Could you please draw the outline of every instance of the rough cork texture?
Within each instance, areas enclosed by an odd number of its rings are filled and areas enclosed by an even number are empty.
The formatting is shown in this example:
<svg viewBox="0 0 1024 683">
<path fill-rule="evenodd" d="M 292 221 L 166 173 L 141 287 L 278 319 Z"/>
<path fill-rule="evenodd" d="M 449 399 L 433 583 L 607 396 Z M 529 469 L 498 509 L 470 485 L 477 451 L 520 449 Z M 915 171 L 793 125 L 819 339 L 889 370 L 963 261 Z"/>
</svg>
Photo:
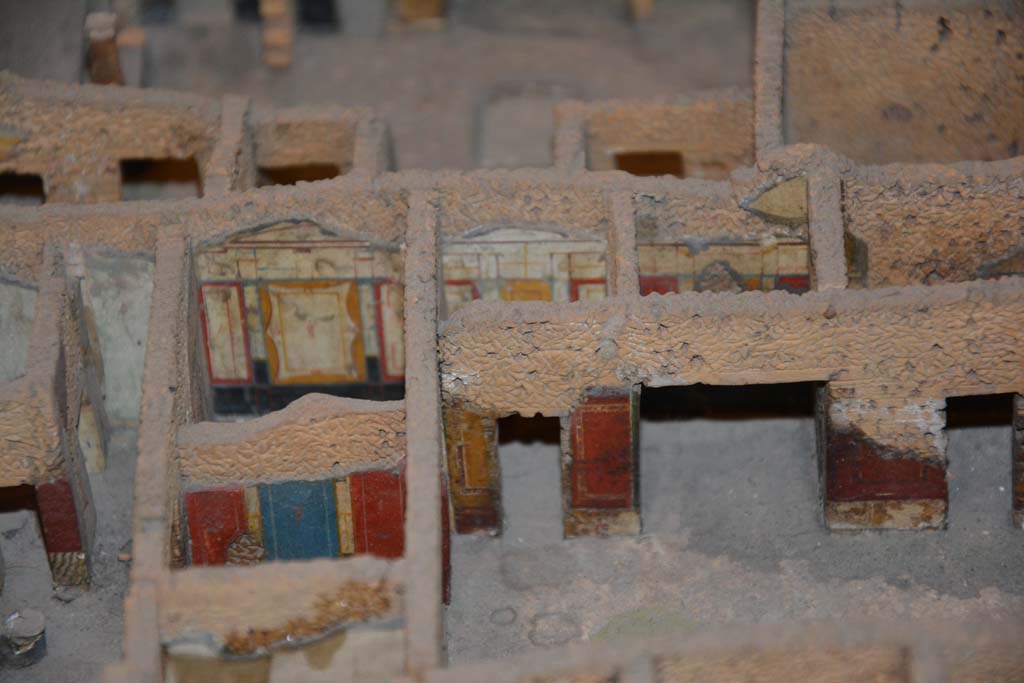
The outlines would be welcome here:
<svg viewBox="0 0 1024 683">
<path fill-rule="evenodd" d="M 863 168 L 843 178 L 843 208 L 848 234 L 857 240 L 866 257 L 865 286 L 872 287 L 962 281 L 1019 271 L 1023 267 L 1003 263 L 1007 258 L 1024 253 L 1024 158 L 1000 164 L 1000 175 L 983 175 L 977 165 L 968 165 L 964 168 L 932 166 L 913 169 L 909 167 Z"/>
<path fill-rule="evenodd" d="M 909 664 L 906 651 L 899 647 L 876 647 L 843 651 L 809 649 L 801 651 L 786 651 L 766 653 L 740 653 L 718 656 L 666 658 L 657 665 L 658 679 L 661 683 L 694 683 L 713 680 L 725 683 L 757 683 L 761 681 L 816 681 L 869 680 L 875 683 L 909 683 Z"/>
<path fill-rule="evenodd" d="M 857 385 L 864 396 L 932 396 L 987 394 L 1019 390 L 1024 384 L 1024 352 L 1015 341 L 1024 311 L 1024 289 L 1019 278 L 878 292 L 832 291 L 795 296 L 777 292 L 734 295 L 687 294 L 589 304 L 506 303 L 498 306 L 475 302 L 456 312 L 443 332 L 440 347 L 443 390 L 447 400 L 460 399 L 482 414 L 565 415 L 589 387 L 642 383 L 652 386 L 692 384 L 734 384 L 838 380 Z"/>
<path fill-rule="evenodd" d="M 637 198 L 636 238 L 638 244 L 690 240 L 697 242 L 708 239 L 746 241 L 761 241 L 776 238 L 807 238 L 807 225 L 791 226 L 767 220 L 741 207 L 743 187 L 736 187 L 727 182 L 694 181 L 685 185 L 688 192 L 677 192 L 672 195 L 642 195 Z"/>
<path fill-rule="evenodd" d="M 783 84 L 785 11 L 786 3 L 782 0 L 760 0 L 756 6 L 756 20 L 754 70 L 754 89 L 756 154 L 760 157 L 783 145 Z"/>
<path fill-rule="evenodd" d="M 557 105 L 556 119 L 570 122 L 582 118 L 585 127 L 587 168 L 593 172 L 616 169 L 615 155 L 620 152 L 673 151 L 682 153 L 685 177 L 724 178 L 734 167 L 750 165 L 753 161 L 754 141 L 754 109 L 750 94 L 737 90 L 703 92 L 695 96 L 651 101 L 615 100 L 590 103 L 570 102 Z"/>
<path fill-rule="evenodd" d="M 60 478 L 63 471 L 63 454 L 61 449 L 59 417 L 55 410 L 52 388 L 37 384 L 30 379 L 22 377 L 0 388 L 0 434 L 4 435 L 0 443 L 0 486 L 15 486 L 27 483 L 35 484 Z"/>
<path fill-rule="evenodd" d="M 232 423 L 210 422 L 188 425 L 179 430 L 177 441 L 181 475 L 193 485 L 248 484 L 285 479 L 308 479 L 345 476 L 353 472 L 368 469 L 386 469 L 394 466 L 406 455 L 404 402 L 381 402 L 341 398 L 318 394 L 308 394 L 290 404 L 284 409 L 250 421 Z"/>
<path fill-rule="evenodd" d="M 154 159 L 195 157 L 200 169 L 204 167 L 213 146 L 219 123 L 218 101 L 181 94 L 119 88 L 114 91 L 98 86 L 81 86 L 27 81 L 3 72 L 0 76 L 0 120 L 21 139 L 6 156 L 0 159 L 0 170 L 39 175 L 43 178 L 48 202 L 88 202 L 117 201 L 121 198 L 119 161 L 123 159 Z"/>
<path fill-rule="evenodd" d="M 871 399 L 849 398 L 832 399 L 828 407 L 829 424 L 832 429 L 843 431 L 855 429 L 861 439 L 869 439 L 895 452 L 911 453 L 916 458 L 944 462 L 947 443 L 945 431 L 945 401 L 941 399 L 927 401 L 891 399 L 876 395 Z M 833 394 L 848 394 L 844 387 L 834 387 Z"/>
<path fill-rule="evenodd" d="M 190 264 L 184 240 L 168 238 L 159 243 L 157 250 L 152 309 L 168 311 L 164 316 L 153 316 L 147 343 L 134 493 L 133 576 L 155 580 L 164 575 L 174 553 L 171 548 L 172 528 L 171 503 L 177 496 L 180 479 L 177 475 L 177 465 L 173 458 L 177 429 L 186 414 L 188 372 L 181 362 L 187 358 L 188 328 L 178 322 L 186 316 L 190 278 Z"/>
<path fill-rule="evenodd" d="M 347 172 L 353 165 L 357 124 L 372 115 L 368 109 L 329 106 L 276 109 L 259 108 L 254 111 L 253 129 L 256 153 L 256 164 L 260 167 L 278 167 L 314 164 L 331 164 L 339 166 L 339 174 Z"/>
<path fill-rule="evenodd" d="M 69 313 L 63 264 L 52 249 L 39 267 L 41 285 L 36 300 L 35 314 L 30 334 L 30 353 L 23 376 L 0 387 L 0 487 L 42 483 L 63 478 L 66 463 L 62 433 L 68 429 L 67 400 L 67 382 L 69 374 L 63 341 Z M 70 372 L 73 380 L 77 380 L 76 365 Z"/>
<path fill-rule="evenodd" d="M 211 152 L 203 177 L 203 195 L 208 196 L 217 196 L 233 191 L 249 189 L 255 185 L 255 172 L 253 160 L 253 142 L 248 123 L 249 119 L 249 99 L 243 97 L 227 95 L 221 99 L 221 113 L 220 128 L 217 141 Z"/>
<path fill-rule="evenodd" d="M 918 4 L 829 8 L 820 7 L 803 8 L 797 3 L 787 8 L 785 66 L 785 114 L 787 142 L 818 142 L 863 163 L 981 160 L 1003 159 L 1024 153 L 1024 91 L 1020 80 L 1024 75 L 1024 61 L 1017 56 L 1024 50 L 1024 18 L 1018 4 L 1002 3 L 971 7 L 925 7 Z"/>
<path fill-rule="evenodd" d="M 610 219 L 602 194 L 598 188 L 579 187 L 571 184 L 555 185 L 537 181 L 534 175 L 521 172 L 491 172 L 464 179 L 456 185 L 443 191 L 441 200 L 444 207 L 439 227 L 444 236 L 459 236 L 472 229 L 487 226 L 552 226 L 576 236 L 589 235 L 603 235 L 607 230 Z"/>
<path fill-rule="evenodd" d="M 436 341 L 439 304 L 438 270 L 440 261 L 438 243 L 438 197 L 436 193 L 416 192 L 410 198 L 410 210 L 406 241 L 407 249 L 418 258 L 406 258 L 404 276 L 406 418 L 408 439 L 406 470 L 407 498 L 404 530 L 408 605 L 406 616 L 407 670 L 413 673 L 435 668 L 443 663 L 443 606 L 441 485 L 443 442 L 438 364 Z"/>
<path fill-rule="evenodd" d="M 274 186 L 203 200 L 137 202 L 88 206 L 47 205 L 37 209 L 21 207 L 0 207 L 0 229 L 5 230 L 6 237 L 0 244 L 0 266 L 8 276 L 27 283 L 34 282 L 45 242 L 65 243 L 72 242 L 126 253 L 155 252 L 158 237 L 190 236 L 194 244 L 206 241 L 220 241 L 234 233 L 293 219 L 298 215 L 340 235 L 373 242 L 390 243 L 401 241 L 405 228 L 407 204 L 402 190 L 388 189 L 373 191 L 365 179 L 347 176 L 333 180 L 298 186 Z"/>
<path fill-rule="evenodd" d="M 277 643 L 290 633 L 301 638 L 323 633 L 348 623 L 397 617 L 402 611 L 401 587 L 396 579 L 401 565 L 371 558 L 357 558 L 345 560 L 327 559 L 288 563 L 287 573 L 274 564 L 239 567 L 192 568 L 170 573 L 160 585 L 160 630 L 162 642 L 201 640 L 208 636 L 236 652 L 251 652 Z"/>
</svg>

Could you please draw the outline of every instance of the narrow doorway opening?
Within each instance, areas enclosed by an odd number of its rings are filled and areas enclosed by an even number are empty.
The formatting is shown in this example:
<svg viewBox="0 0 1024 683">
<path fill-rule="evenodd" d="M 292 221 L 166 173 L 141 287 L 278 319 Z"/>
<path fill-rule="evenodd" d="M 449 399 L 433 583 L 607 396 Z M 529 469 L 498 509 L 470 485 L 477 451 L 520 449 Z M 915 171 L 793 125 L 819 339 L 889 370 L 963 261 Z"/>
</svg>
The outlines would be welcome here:
<svg viewBox="0 0 1024 683">
<path fill-rule="evenodd" d="M 1013 394 L 999 394 L 952 397 L 946 400 L 946 426 L 949 496 L 948 524 L 952 531 L 968 529 L 987 533 L 1006 527 L 1010 518 L 1013 494 L 1012 468 L 1013 436 Z"/>
<path fill-rule="evenodd" d="M 560 467 L 560 422 L 558 417 L 527 417 L 514 415 L 498 420 L 498 453 L 501 476 L 501 492 L 505 543 L 519 545 L 540 545 L 559 542 L 562 536 L 561 472 Z"/>
</svg>

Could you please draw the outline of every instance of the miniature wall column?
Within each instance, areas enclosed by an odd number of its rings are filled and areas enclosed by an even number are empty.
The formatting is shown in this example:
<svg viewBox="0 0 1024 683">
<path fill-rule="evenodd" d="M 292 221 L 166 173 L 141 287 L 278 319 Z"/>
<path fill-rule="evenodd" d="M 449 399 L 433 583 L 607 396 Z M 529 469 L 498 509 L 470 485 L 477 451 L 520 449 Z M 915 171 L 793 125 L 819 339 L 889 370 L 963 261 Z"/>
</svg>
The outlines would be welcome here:
<svg viewBox="0 0 1024 683">
<path fill-rule="evenodd" d="M 1013 398 L 1012 436 L 1013 440 L 1012 449 L 1012 511 L 1013 523 L 1016 528 L 1024 529 L 1024 394 L 1015 394 Z"/>
<path fill-rule="evenodd" d="M 819 402 L 819 447 L 822 451 L 825 523 L 831 529 L 908 529 L 943 528 L 946 523 L 947 505 L 945 403 L 943 399 L 932 400 L 887 398 L 833 383 L 821 392 Z"/>
<path fill-rule="evenodd" d="M 455 532 L 462 534 L 484 531 L 497 534 L 501 532 L 502 522 L 500 493 L 500 473 L 497 449 L 497 431 L 496 420 L 467 409 L 459 401 L 444 405 L 443 412 L 447 465 L 453 510 Z"/>
<path fill-rule="evenodd" d="M 632 387 L 591 389 L 568 417 L 562 419 L 562 471 L 564 531 L 566 537 L 624 535 L 640 533 L 639 476 L 637 445 L 638 392 Z"/>
</svg>

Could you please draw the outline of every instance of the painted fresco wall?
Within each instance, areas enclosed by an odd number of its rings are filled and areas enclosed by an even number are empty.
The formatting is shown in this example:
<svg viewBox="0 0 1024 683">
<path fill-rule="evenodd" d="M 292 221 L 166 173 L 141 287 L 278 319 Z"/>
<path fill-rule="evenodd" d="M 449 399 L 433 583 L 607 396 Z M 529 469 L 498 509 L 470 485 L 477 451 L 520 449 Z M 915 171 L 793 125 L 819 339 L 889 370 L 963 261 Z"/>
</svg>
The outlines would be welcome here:
<svg viewBox="0 0 1024 683">
<path fill-rule="evenodd" d="M 639 244 L 638 249 L 641 294 L 699 291 L 732 292 L 782 290 L 797 293 L 807 292 L 810 288 L 808 244 L 800 240 L 774 239 L 766 242 L 723 242 L 682 243 L 671 242 Z"/>
<path fill-rule="evenodd" d="M 246 487 L 221 488 L 187 492 L 184 505 L 191 563 L 195 565 L 246 565 L 275 560 L 297 560 L 369 554 L 385 558 L 400 558 L 404 551 L 404 523 L 405 493 L 404 464 L 397 469 L 360 472 L 343 478 L 306 481 L 285 481 Z"/>
<path fill-rule="evenodd" d="M 461 239 L 448 240 L 443 246 L 443 264 L 445 284 L 445 303 L 449 316 L 470 301 L 477 299 L 492 301 L 570 301 L 600 299 L 606 297 L 606 244 L 604 240 L 569 238 L 557 232 L 538 229 L 498 228 L 471 232 Z"/>
<path fill-rule="evenodd" d="M 286 222 L 235 236 L 222 243 L 198 248 L 196 258 L 203 337 L 217 414 L 260 414 L 280 409 L 296 398 L 312 391 L 362 398 L 395 399 L 403 396 L 404 364 L 402 261 L 398 248 L 388 248 L 338 237 L 309 222 Z"/>
</svg>

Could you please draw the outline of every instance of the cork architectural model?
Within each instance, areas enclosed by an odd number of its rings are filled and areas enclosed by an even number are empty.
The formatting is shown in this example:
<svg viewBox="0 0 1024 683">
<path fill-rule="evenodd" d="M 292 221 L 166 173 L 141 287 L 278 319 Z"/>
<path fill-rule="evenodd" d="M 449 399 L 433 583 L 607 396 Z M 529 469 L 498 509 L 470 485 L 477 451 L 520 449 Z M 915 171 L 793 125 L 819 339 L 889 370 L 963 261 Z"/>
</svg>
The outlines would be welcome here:
<svg viewBox="0 0 1024 683">
<path fill-rule="evenodd" d="M 820 524 L 833 532 L 942 533 L 949 520 L 945 402 L 960 396 L 1013 394 L 1015 433 L 1004 464 L 1012 473 L 1010 526 L 1024 526 L 1024 8 L 1011 3 L 842 2 L 842 22 L 821 2 L 762 0 L 757 7 L 754 86 L 643 100 L 566 100 L 557 105 L 552 167 L 508 170 L 394 171 L 388 124 L 370 109 L 329 106 L 264 107 L 239 96 L 211 97 L 110 85 L 57 85 L 0 73 L 0 173 L 41 184 L 44 206 L 0 206 L 0 263 L 5 281 L 19 288 L 32 331 L 24 348 L 13 348 L 0 394 L 0 487 L 32 486 L 55 584 L 88 586 L 95 515 L 86 469 L 101 464 L 108 432 L 94 322 L 81 294 L 81 254 L 94 250 L 150 255 L 155 260 L 134 488 L 132 562 L 121 660 L 105 669 L 106 683 L 208 680 L 509 681 L 886 680 L 1008 680 L 1024 670 L 1018 630 L 990 626 L 901 632 L 884 627 L 740 629 L 599 645 L 578 642 L 533 656 L 447 666 L 442 622 L 451 586 L 450 537 L 503 532 L 497 420 L 511 415 L 556 417 L 560 426 L 561 503 L 564 538 L 643 535 L 637 443 L 638 402 L 644 391 L 667 386 L 814 383 Z M 121 202 L 126 174 L 157 159 L 196 175 L 201 197 Z M 268 66 L 286 66 L 292 51 L 278 3 L 260 1 Z M 265 179 L 298 167 L 331 169 L 329 179 L 278 186 Z M 437 16 L 437 3 L 409 3 L 401 11 Z M 119 82 L 97 47 L 96 70 Z M 325 670 L 310 653 L 336 647 Z M 898 22 L 903 49 L 885 50 Z"/>
</svg>

